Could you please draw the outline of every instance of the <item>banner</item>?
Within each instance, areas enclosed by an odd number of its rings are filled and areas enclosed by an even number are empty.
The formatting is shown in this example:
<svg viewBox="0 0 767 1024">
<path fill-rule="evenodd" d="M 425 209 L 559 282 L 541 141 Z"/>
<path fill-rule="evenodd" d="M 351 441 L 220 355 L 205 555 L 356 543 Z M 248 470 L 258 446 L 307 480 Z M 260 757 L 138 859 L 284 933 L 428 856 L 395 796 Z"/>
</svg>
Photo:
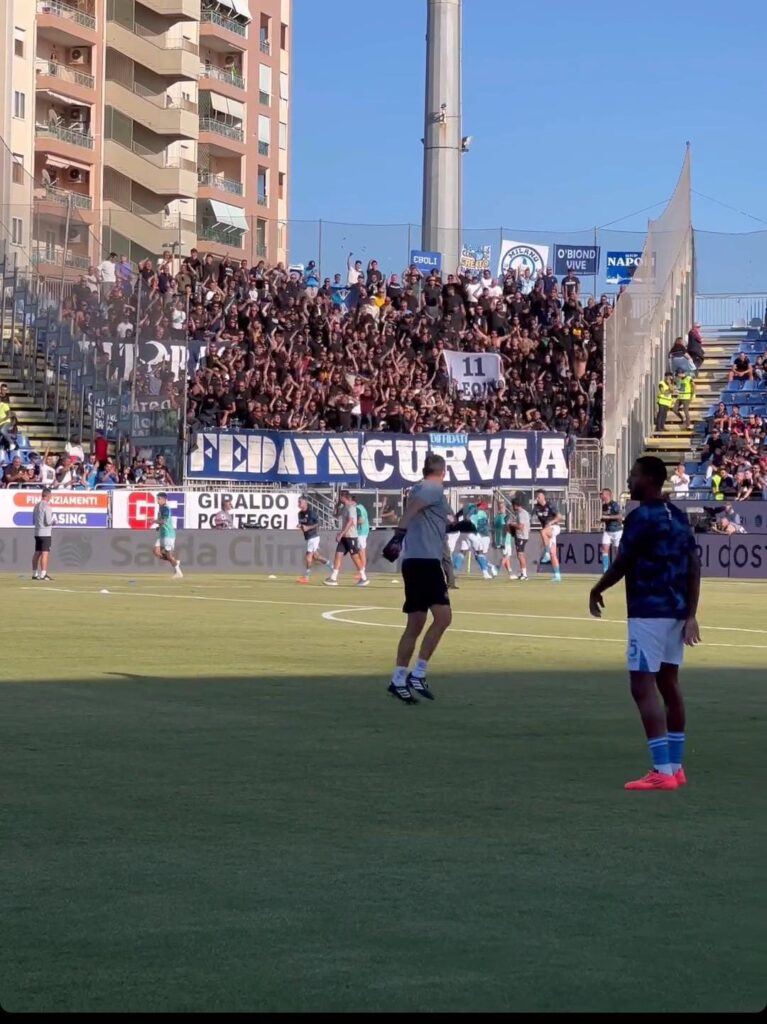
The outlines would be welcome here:
<svg viewBox="0 0 767 1024">
<path fill-rule="evenodd" d="M 159 507 L 157 500 L 158 491 L 126 490 L 114 490 L 113 494 L 112 515 L 114 529 L 151 530 L 157 518 Z M 167 497 L 173 523 L 178 530 L 186 527 L 185 504 L 191 496 L 178 491 L 166 491 Z"/>
<path fill-rule="evenodd" d="M 606 257 L 606 283 L 611 284 L 624 285 L 630 282 L 637 267 L 641 265 L 642 251 L 608 251 Z"/>
<path fill-rule="evenodd" d="M 410 264 L 424 272 L 435 270 L 440 273 L 442 264 L 442 258 L 441 253 L 415 250 L 411 250 L 410 255 Z"/>
<path fill-rule="evenodd" d="M 212 529 L 215 515 L 223 509 L 224 498 L 231 498 L 235 528 L 255 528 L 281 530 L 298 528 L 298 492 L 247 492 L 232 490 L 218 490 L 187 493 L 185 507 L 185 529 Z"/>
<path fill-rule="evenodd" d="M 50 502 L 54 514 L 56 527 L 71 527 L 103 528 L 108 525 L 109 491 L 72 491 L 53 491 Z M 41 500 L 41 489 L 6 489 L 0 491 L 0 528 L 33 526 L 33 507 Z"/>
<path fill-rule="evenodd" d="M 499 355 L 487 353 L 472 353 L 442 350 L 450 378 L 455 383 L 458 390 L 464 397 L 471 399 L 484 398 L 496 392 L 502 383 L 503 377 L 501 359 Z"/>
<path fill-rule="evenodd" d="M 342 434 L 254 431 L 223 432 L 211 430 L 195 435 L 196 449 L 189 454 L 188 478 L 264 483 L 271 482 L 310 484 L 343 484 L 360 487 L 408 487 L 421 478 L 424 458 L 428 451 L 436 451 L 448 461 L 446 483 L 477 486 L 542 485 L 563 486 L 568 480 L 564 435 L 545 432 L 500 432 L 495 434 L 457 435 L 457 441 L 434 442 L 434 438 L 442 439 L 444 435 L 349 432 Z"/>
<path fill-rule="evenodd" d="M 490 270 L 491 260 L 491 245 L 472 246 L 464 244 L 460 255 L 459 268 L 460 272 L 469 272 L 480 273 L 485 270 Z"/>
<path fill-rule="evenodd" d="M 543 272 L 548 264 L 549 256 L 549 245 L 503 240 L 501 248 L 498 265 L 498 277 L 502 276 L 509 269 L 516 269 L 522 271 L 529 269 L 533 279 L 539 271 Z"/>
<path fill-rule="evenodd" d="M 555 275 L 565 275 L 572 270 L 575 274 L 596 275 L 599 269 L 600 251 L 600 246 L 574 246 L 556 243 L 555 248 L 553 271 Z"/>
</svg>

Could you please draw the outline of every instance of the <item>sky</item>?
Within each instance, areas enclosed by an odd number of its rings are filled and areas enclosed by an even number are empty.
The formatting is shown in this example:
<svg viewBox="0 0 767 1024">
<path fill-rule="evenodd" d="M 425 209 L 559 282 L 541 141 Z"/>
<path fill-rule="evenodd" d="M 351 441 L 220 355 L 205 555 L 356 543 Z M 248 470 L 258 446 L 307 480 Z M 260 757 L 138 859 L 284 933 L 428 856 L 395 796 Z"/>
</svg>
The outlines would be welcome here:
<svg viewBox="0 0 767 1024">
<path fill-rule="evenodd" d="M 767 192 L 764 188 L 767 134 L 764 106 L 764 48 L 767 35 L 766 0 L 632 0 L 550 0 L 542 5 L 511 0 L 463 0 L 463 134 L 475 137 L 470 152 L 464 156 L 464 226 L 566 232 L 601 226 L 620 219 L 619 230 L 644 231 L 648 216 L 657 216 L 673 190 L 682 164 L 686 140 L 692 144 L 693 189 L 734 209 L 693 194 L 693 222 L 697 229 L 718 232 L 748 232 L 767 229 Z M 382 225 L 420 223 L 426 0 L 293 0 L 293 44 L 290 218 Z"/>
</svg>

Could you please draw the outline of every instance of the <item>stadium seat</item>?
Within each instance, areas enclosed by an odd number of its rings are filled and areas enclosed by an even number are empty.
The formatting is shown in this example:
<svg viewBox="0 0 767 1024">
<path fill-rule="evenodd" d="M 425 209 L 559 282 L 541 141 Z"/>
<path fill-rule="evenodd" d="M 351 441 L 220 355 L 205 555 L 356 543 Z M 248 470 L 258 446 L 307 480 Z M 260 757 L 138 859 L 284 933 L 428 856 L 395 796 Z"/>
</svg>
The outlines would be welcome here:
<svg viewBox="0 0 767 1024">
<path fill-rule="evenodd" d="M 710 489 L 710 482 L 706 479 L 705 475 L 697 474 L 691 479 L 691 488 L 696 489 Z"/>
<path fill-rule="evenodd" d="M 758 340 L 760 336 L 760 332 L 758 328 L 752 327 L 748 329 L 745 340 L 746 342 L 750 342 Z"/>
<path fill-rule="evenodd" d="M 744 391 L 752 391 L 757 390 L 758 382 L 754 380 L 746 380 L 742 389 Z"/>
<path fill-rule="evenodd" d="M 742 390 L 742 381 L 736 380 L 728 382 L 725 391 L 727 393 L 733 393 L 738 392 Z"/>
</svg>

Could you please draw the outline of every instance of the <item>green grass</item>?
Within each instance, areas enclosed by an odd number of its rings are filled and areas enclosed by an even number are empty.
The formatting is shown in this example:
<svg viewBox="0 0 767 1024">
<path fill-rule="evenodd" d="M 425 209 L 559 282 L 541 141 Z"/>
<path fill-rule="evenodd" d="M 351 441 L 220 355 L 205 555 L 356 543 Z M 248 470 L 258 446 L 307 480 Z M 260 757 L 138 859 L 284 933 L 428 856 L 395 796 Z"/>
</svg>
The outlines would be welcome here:
<svg viewBox="0 0 767 1024">
<path fill-rule="evenodd" d="M 701 617 L 706 644 L 690 654 L 684 676 L 688 705 L 688 787 L 675 793 L 626 793 L 622 782 L 646 770 L 644 738 L 626 686 L 622 593 L 608 594 L 608 622 L 586 619 L 587 580 L 463 583 L 455 598 L 455 623 L 432 665 L 436 703 L 405 708 L 384 694 L 401 620 L 401 590 L 384 577 L 365 590 L 297 587 L 291 580 L 197 576 L 174 582 L 160 571 L 155 578 L 60 576 L 49 588 L 10 576 L 2 579 L 3 669 L 2 943 L 0 947 L 0 1002 L 5 1010 L 641 1011 L 754 1010 L 764 1005 L 765 677 L 767 584 L 706 582 Z M 345 607 L 342 616 L 373 626 L 326 620 L 322 613 Z"/>
</svg>

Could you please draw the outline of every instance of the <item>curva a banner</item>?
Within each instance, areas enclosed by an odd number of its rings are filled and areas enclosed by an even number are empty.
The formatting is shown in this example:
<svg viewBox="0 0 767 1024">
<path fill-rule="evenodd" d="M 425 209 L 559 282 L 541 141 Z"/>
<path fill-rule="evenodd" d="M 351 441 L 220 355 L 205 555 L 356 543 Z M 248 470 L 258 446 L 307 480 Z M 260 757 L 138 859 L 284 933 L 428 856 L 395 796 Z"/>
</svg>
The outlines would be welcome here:
<svg viewBox="0 0 767 1024">
<path fill-rule="evenodd" d="M 224 480 L 243 483 L 346 484 L 350 486 L 407 488 L 421 478 L 424 458 L 430 450 L 443 455 L 447 463 L 446 483 L 476 486 L 544 485 L 563 486 L 568 480 L 564 435 L 545 432 L 500 432 L 496 434 L 461 435 L 370 433 L 346 433 L 342 434 L 277 432 L 252 430 L 235 432 L 205 431 L 194 436 L 194 448 L 189 455 L 187 476 L 191 479 Z"/>
</svg>

